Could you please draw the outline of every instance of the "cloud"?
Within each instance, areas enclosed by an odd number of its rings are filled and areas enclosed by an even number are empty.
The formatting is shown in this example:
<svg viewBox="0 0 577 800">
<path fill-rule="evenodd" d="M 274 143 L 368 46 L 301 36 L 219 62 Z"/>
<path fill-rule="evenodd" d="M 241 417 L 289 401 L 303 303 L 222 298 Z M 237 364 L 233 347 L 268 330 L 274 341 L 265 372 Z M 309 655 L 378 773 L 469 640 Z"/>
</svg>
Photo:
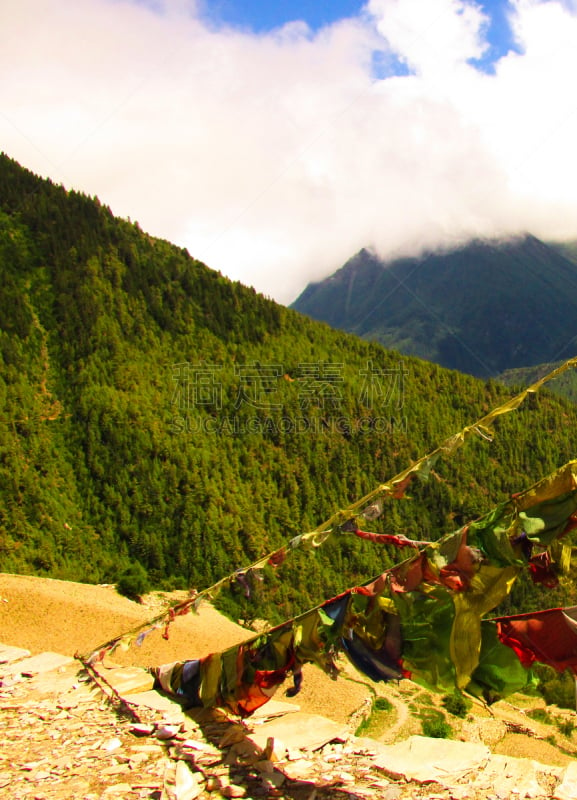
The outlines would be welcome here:
<svg viewBox="0 0 577 800">
<path fill-rule="evenodd" d="M 0 11 L 0 72 L 11 77 L 0 85 L 0 146 L 21 163 L 68 186 L 96 194 L 118 214 L 137 219 L 144 229 L 184 246 L 215 269 L 288 303 L 311 281 L 331 273 L 362 246 L 373 246 L 383 257 L 456 242 L 473 235 L 507 234 L 527 230 L 544 237 L 576 237 L 577 111 L 572 84 L 577 65 L 577 21 L 574 8 L 567 3 L 518 0 L 510 5 L 510 22 L 519 49 L 500 58 L 490 76 L 473 66 L 485 51 L 488 19 L 479 4 L 462 0 L 371 0 L 361 14 L 313 33 L 301 22 L 264 35 L 203 23 L 200 3 L 124 0 L 24 0 Z M 391 72 L 378 80 L 371 69 L 377 51 Z"/>
<path fill-rule="evenodd" d="M 452 71 L 472 59 L 480 59 L 488 45 L 483 37 L 483 31 L 489 20 L 477 5 L 458 0 L 427 0 L 426 5 L 420 0 L 370 0 L 367 8 L 376 20 L 378 30 L 393 49 L 402 56 L 411 67 L 420 73 L 432 73 L 440 77 L 450 77 Z"/>
</svg>

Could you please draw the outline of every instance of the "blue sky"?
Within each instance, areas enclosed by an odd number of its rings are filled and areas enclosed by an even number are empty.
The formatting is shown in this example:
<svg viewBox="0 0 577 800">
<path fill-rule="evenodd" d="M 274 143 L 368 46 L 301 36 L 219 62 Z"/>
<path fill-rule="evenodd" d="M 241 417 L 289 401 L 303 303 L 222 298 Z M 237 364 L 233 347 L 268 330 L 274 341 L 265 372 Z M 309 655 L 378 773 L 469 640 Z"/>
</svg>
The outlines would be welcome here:
<svg viewBox="0 0 577 800">
<path fill-rule="evenodd" d="M 296 20 L 305 21 L 311 29 L 316 30 L 337 20 L 359 14 L 363 4 L 354 0 L 263 0 L 214 0 L 207 0 L 204 5 L 207 16 L 215 22 L 221 21 L 233 25 L 245 26 L 258 33 L 266 32 Z"/>
<path fill-rule="evenodd" d="M 137 220 L 144 230 L 182 246 L 210 266 L 282 302 L 291 302 L 309 282 L 329 275 L 363 247 L 371 247 L 383 258 L 417 254 L 424 249 L 454 245 L 472 237 L 512 235 L 528 231 L 544 239 L 577 239 L 577 103 L 573 86 L 577 68 L 577 0 L 383 0 L 315 2 L 236 0 L 21 0 L 0 5 L 0 73 L 11 77 L 0 83 L 0 148 L 32 170 L 66 186 L 97 196 L 117 214 Z M 309 26 L 286 25 L 300 18 Z"/>
<path fill-rule="evenodd" d="M 338 20 L 360 16 L 366 4 L 357 0 L 274 0 L 266 2 L 259 0 L 206 0 L 201 5 L 204 17 L 215 26 L 228 25 L 258 33 L 267 33 L 288 23 L 299 21 L 305 22 L 313 33 Z M 477 3 L 487 17 L 486 37 L 488 48 L 483 57 L 471 62 L 481 71 L 493 73 L 495 63 L 510 51 L 519 52 L 519 48 L 514 39 L 507 15 L 510 6 L 508 0 L 488 0 Z M 407 69 L 400 61 L 388 58 L 387 69 L 401 75 L 407 73 Z M 377 53 L 374 59 L 375 77 L 384 77 L 383 61 Z"/>
<path fill-rule="evenodd" d="M 486 37 L 489 46 L 486 55 L 477 62 L 480 69 L 492 73 L 496 62 L 510 52 L 520 53 L 520 49 L 514 38 L 507 14 L 510 9 L 509 3 L 503 0 L 488 0 L 480 4 L 489 20 Z"/>
</svg>

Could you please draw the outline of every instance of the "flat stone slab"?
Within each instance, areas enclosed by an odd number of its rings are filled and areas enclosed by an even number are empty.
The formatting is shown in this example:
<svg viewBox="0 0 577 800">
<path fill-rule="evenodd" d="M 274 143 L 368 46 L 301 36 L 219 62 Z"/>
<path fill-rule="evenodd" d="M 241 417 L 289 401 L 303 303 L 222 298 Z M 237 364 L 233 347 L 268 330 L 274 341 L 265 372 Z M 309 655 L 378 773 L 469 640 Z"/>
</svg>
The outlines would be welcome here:
<svg viewBox="0 0 577 800">
<path fill-rule="evenodd" d="M 119 694 L 123 697 L 151 690 L 154 684 L 154 679 L 152 675 L 144 669 L 136 667 L 127 667 L 121 666 L 105 667 L 101 664 L 96 664 L 93 668 L 95 672 L 99 675 Z"/>
<path fill-rule="evenodd" d="M 128 702 L 132 705 L 140 706 L 161 712 L 170 712 L 175 713 L 179 712 L 184 715 L 181 704 L 154 690 L 149 690 L 131 694 L 128 697 Z"/>
<path fill-rule="evenodd" d="M 391 746 L 383 746 L 373 763 L 376 768 L 381 769 L 390 777 L 416 781 L 422 783 L 436 782 L 449 789 L 456 800 L 467 800 L 473 792 L 476 796 L 484 794 L 500 797 L 535 798 L 550 798 L 549 786 L 551 779 L 558 781 L 564 773 L 563 768 L 544 764 L 528 759 L 489 753 L 489 748 L 482 744 L 414 736 L 406 740 Z M 577 764 L 570 764 L 576 767 L 574 775 L 568 775 L 565 790 L 553 796 L 559 800 L 577 800 Z"/>
<path fill-rule="evenodd" d="M 295 713 L 300 712 L 300 706 L 298 705 L 272 699 L 254 711 L 250 718 L 251 721 L 263 719 L 268 719 Z"/>
<path fill-rule="evenodd" d="M 392 777 L 400 777 L 421 782 L 437 782 L 444 783 L 448 778 L 455 779 L 463 777 L 466 773 L 484 768 L 490 757 L 489 747 L 481 744 L 416 736 L 411 736 L 405 741 L 389 746 L 373 762 L 376 767 Z"/>
<path fill-rule="evenodd" d="M 72 657 L 48 651 L 21 660 L 8 664 L 3 670 L 4 674 L 16 675 L 20 674 L 29 677 L 45 673 L 62 668 L 75 662 Z"/>
<path fill-rule="evenodd" d="M 527 758 L 521 758 L 497 754 L 492 754 L 484 768 L 476 772 L 468 781 L 468 788 L 474 789 L 477 793 L 496 794 L 500 797 L 539 798 L 549 798 L 548 777 L 558 781 L 563 773 L 563 768 L 550 765 L 545 765 Z M 450 784 L 453 789 L 455 784 Z"/>
<path fill-rule="evenodd" d="M 553 796 L 556 800 L 577 800 L 577 762 L 573 761 L 566 767 L 563 778 L 556 790 Z"/>
<path fill-rule="evenodd" d="M 31 655 L 30 651 L 25 649 L 2 644 L 0 644 L 0 665 L 7 664 L 29 657 Z"/>
<path fill-rule="evenodd" d="M 261 724 L 255 725 L 253 732 L 249 734 L 248 738 L 264 751 L 269 738 L 279 739 L 289 749 L 314 750 L 318 749 L 334 739 L 345 741 L 350 737 L 346 726 L 342 725 L 318 715 L 298 712 Z"/>
</svg>

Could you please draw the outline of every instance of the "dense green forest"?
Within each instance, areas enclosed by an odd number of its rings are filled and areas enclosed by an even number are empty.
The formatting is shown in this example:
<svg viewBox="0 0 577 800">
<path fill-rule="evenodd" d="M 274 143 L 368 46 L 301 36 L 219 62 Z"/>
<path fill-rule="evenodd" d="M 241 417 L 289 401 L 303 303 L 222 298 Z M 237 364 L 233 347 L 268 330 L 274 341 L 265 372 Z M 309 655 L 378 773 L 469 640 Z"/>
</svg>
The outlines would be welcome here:
<svg viewBox="0 0 577 800">
<path fill-rule="evenodd" d="M 36 177 L 5 155 L 0 158 L 0 570 L 92 582 L 114 582 L 137 563 L 154 587 L 204 588 L 317 525 L 510 396 L 510 390 L 494 381 L 483 381 L 393 352 L 308 319 L 211 270 L 174 245 L 146 235 L 136 223 L 116 218 L 102 202 Z M 439 464 L 429 481 L 412 485 L 405 500 L 392 500 L 374 529 L 430 540 L 457 527 L 576 456 L 577 407 L 544 391 L 500 421 L 493 443 L 477 437 Z M 246 598 L 242 585 L 221 600 L 236 615 L 285 618 L 384 570 L 399 554 L 346 535 L 317 551 L 297 551 Z M 556 598 L 539 599 L 543 590 L 522 583 L 512 602 L 552 606 Z"/>
</svg>

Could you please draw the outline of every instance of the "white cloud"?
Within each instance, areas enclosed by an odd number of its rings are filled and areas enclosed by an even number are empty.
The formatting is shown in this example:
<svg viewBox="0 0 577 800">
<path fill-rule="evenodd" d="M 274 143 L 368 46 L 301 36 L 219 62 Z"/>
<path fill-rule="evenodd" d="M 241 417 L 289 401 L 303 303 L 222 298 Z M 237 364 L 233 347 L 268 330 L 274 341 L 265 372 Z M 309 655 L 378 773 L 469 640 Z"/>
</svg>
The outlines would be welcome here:
<svg viewBox="0 0 577 800">
<path fill-rule="evenodd" d="M 577 103 L 573 99 L 573 80 L 577 67 L 577 20 L 568 3 L 517 0 L 510 12 L 522 54 L 511 53 L 498 62 L 494 76 L 480 73 L 469 62 L 484 53 L 487 20 L 474 2 L 449 0 L 370 0 L 363 16 L 335 24 L 315 34 L 299 22 L 268 35 L 206 27 L 197 16 L 196 3 L 123 0 L 22 0 L 0 9 L 0 74 L 10 77 L 0 83 L 0 147 L 27 166 L 65 184 L 97 195 L 117 213 L 138 220 L 143 228 L 185 246 L 212 267 L 289 303 L 308 282 L 332 272 L 361 247 L 374 245 L 381 254 L 407 253 L 471 236 L 529 230 L 541 236 L 577 236 Z M 413 74 L 376 81 L 371 74 L 371 54 L 379 48 L 409 65 Z"/>
<path fill-rule="evenodd" d="M 368 11 L 376 18 L 378 30 L 394 50 L 402 55 L 405 61 L 416 71 L 423 74 L 433 74 L 440 78 L 450 78 L 452 72 L 469 60 L 480 58 L 487 46 L 481 34 L 488 20 L 478 6 L 463 0 L 429 0 L 425 3 L 420 0 L 369 0 Z"/>
</svg>

